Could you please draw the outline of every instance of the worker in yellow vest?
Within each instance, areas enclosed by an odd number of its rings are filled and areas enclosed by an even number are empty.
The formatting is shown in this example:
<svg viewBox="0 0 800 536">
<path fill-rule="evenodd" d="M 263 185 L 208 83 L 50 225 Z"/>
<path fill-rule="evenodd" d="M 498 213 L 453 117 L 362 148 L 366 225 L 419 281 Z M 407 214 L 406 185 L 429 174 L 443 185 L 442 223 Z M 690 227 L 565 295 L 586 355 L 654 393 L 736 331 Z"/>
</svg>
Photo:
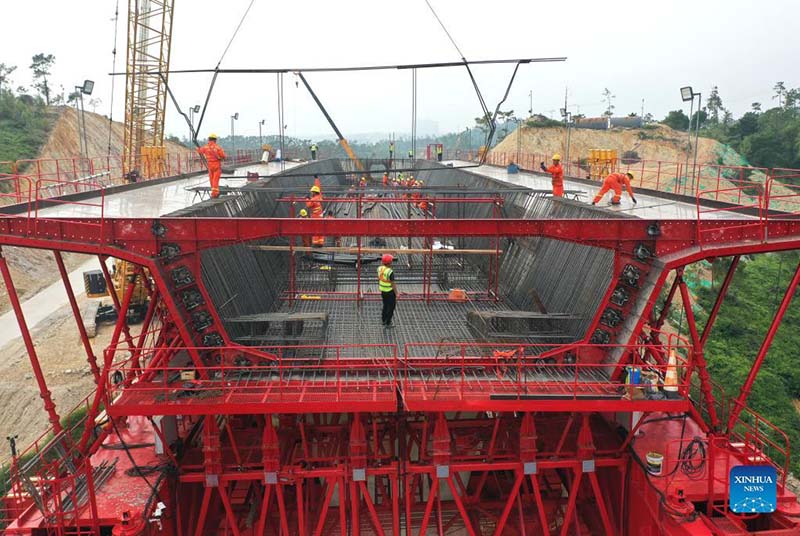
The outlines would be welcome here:
<svg viewBox="0 0 800 536">
<path fill-rule="evenodd" d="M 379 285 L 382 301 L 382 323 L 385 328 L 393 328 L 392 320 L 396 305 L 397 297 L 398 293 L 395 281 L 394 272 L 391 266 L 393 260 L 393 256 L 385 253 L 382 257 L 382 264 L 377 270 Z"/>
</svg>

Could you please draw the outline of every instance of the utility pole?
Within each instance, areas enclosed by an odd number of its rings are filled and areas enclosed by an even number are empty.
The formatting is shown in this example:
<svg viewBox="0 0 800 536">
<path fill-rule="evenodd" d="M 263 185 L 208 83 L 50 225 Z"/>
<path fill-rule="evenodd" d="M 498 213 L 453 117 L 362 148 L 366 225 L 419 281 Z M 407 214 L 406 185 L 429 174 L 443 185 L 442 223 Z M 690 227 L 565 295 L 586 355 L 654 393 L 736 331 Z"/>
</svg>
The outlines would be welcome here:
<svg viewBox="0 0 800 536">
<path fill-rule="evenodd" d="M 533 113 L 532 112 L 532 90 L 530 90 L 529 93 L 529 117 L 532 117 Z"/>
<path fill-rule="evenodd" d="M 265 122 L 264 118 L 258 123 L 259 129 L 259 142 L 260 148 L 262 148 L 263 150 L 263 147 L 262 126 L 266 123 Z"/>
<path fill-rule="evenodd" d="M 644 125 L 644 106 L 645 100 L 646 99 L 642 98 L 641 111 L 640 118 L 641 116 L 642 126 Z"/>
<path fill-rule="evenodd" d="M 231 141 L 233 149 L 232 150 L 232 158 L 235 164 L 236 160 L 236 152 L 235 135 L 234 122 L 238 119 L 239 115 L 238 112 L 231 116 Z"/>
</svg>

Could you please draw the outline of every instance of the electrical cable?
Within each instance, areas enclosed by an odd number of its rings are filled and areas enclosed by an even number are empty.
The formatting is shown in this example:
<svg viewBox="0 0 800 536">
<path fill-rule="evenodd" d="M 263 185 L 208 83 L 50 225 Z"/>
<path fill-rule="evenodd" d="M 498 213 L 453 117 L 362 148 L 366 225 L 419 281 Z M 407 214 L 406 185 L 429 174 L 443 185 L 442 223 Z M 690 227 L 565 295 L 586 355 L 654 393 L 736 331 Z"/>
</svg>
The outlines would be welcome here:
<svg viewBox="0 0 800 536">
<path fill-rule="evenodd" d="M 107 154 L 111 154 L 113 119 L 115 84 L 116 77 L 112 77 L 111 84 L 111 93 L 109 109 L 108 137 Z M 114 26 L 114 43 L 112 53 L 112 71 L 116 71 L 117 48 L 119 13 L 119 0 L 117 0 L 115 9 Z"/>
<path fill-rule="evenodd" d="M 688 516 L 684 513 L 676 510 L 669 505 L 664 492 L 651 480 L 657 478 L 666 478 L 672 476 L 680 469 L 689 479 L 696 480 L 702 476 L 706 461 L 706 449 L 704 441 L 701 437 L 695 436 L 685 447 L 681 447 L 678 452 L 678 459 L 671 471 L 665 474 L 653 475 L 634 449 L 634 440 L 629 444 L 628 449 L 632 459 L 641 467 L 650 486 L 660 497 L 659 502 L 667 513 L 674 516 L 690 520 L 696 518 L 696 511 Z M 686 424 L 688 419 L 688 414 L 683 414 L 683 420 L 679 445 L 682 445 L 685 437 Z M 645 420 L 643 424 L 668 420 L 676 420 L 681 417 L 667 416 Z"/>
</svg>

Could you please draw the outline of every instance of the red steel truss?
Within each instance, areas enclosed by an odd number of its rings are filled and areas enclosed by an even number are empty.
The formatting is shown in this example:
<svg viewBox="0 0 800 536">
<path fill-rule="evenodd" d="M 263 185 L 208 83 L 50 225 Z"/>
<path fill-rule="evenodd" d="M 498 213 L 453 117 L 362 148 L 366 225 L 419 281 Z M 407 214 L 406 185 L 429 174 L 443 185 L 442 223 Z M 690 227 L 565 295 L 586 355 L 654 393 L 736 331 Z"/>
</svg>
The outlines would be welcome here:
<svg viewBox="0 0 800 536">
<path fill-rule="evenodd" d="M 4 258 L 0 265 L 52 429 L 28 449 L 14 455 L 10 468 L 12 486 L 4 500 L 7 534 L 452 534 L 656 534 L 737 534 L 762 527 L 773 535 L 800 531 L 800 508 L 786 487 L 790 450 L 785 434 L 746 408 L 747 395 L 800 279 L 798 268 L 739 397 L 727 402 L 706 369 L 704 347 L 740 255 L 800 248 L 800 220 L 761 211 L 756 218 L 709 220 L 439 220 L 184 218 L 49 218 L 33 214 L 0 218 L 0 244 L 53 250 L 97 387 L 80 406 L 86 416 L 65 427 L 53 402 Z M 399 345 L 239 346 L 230 340 L 201 278 L 200 252 L 274 237 L 317 236 L 544 237 L 610 249 L 617 274 L 628 264 L 647 265 L 636 250 L 642 244 L 660 262 L 641 310 L 624 309 L 636 319 L 631 331 L 613 330 L 611 343 L 591 341 L 604 306 L 600 306 L 584 340 L 565 345 L 451 343 L 442 360 L 421 343 Z M 134 332 L 120 313 L 109 348 L 100 357 L 92 353 L 60 255 L 63 250 L 126 259 L 148 273 L 150 304 L 139 333 Z M 778 510 L 766 518 L 733 515 L 727 500 L 727 469 L 743 463 L 772 463 L 780 474 Z M 707 325 L 702 330 L 691 313 L 682 271 L 689 262 L 732 255 L 732 266 Z M 650 384 L 624 380 L 624 367 L 634 367 L 664 383 L 674 373 L 674 396 L 651 399 L 635 395 Z M 661 331 L 667 311 L 676 298 L 683 301 L 689 325 L 688 340 Z M 654 479 L 641 464 L 650 449 L 664 453 L 664 468 L 684 467 Z M 115 308 L 126 312 L 135 288 L 130 285 Z M 199 329 L 192 321 L 197 311 L 207 312 L 208 323 Z M 659 294 L 672 274 L 675 282 L 663 302 Z M 688 448 L 695 437 L 705 438 L 701 452 Z M 611 280 L 603 303 L 608 302 L 617 283 Z M 197 301 L 187 304 L 188 291 L 196 292 Z"/>
</svg>

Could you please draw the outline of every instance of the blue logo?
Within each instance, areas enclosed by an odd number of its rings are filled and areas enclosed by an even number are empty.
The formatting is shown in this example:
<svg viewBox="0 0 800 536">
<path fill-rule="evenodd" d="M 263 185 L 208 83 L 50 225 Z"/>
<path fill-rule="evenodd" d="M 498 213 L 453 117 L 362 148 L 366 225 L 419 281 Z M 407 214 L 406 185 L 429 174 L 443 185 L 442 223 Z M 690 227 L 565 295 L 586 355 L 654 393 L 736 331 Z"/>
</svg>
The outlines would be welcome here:
<svg viewBox="0 0 800 536">
<path fill-rule="evenodd" d="M 770 513 L 775 511 L 777 502 L 777 474 L 774 466 L 760 465 L 758 466 L 741 466 L 733 467 L 730 472 L 730 487 L 729 492 L 730 507 L 733 512 L 742 514 L 753 513 Z"/>
</svg>

